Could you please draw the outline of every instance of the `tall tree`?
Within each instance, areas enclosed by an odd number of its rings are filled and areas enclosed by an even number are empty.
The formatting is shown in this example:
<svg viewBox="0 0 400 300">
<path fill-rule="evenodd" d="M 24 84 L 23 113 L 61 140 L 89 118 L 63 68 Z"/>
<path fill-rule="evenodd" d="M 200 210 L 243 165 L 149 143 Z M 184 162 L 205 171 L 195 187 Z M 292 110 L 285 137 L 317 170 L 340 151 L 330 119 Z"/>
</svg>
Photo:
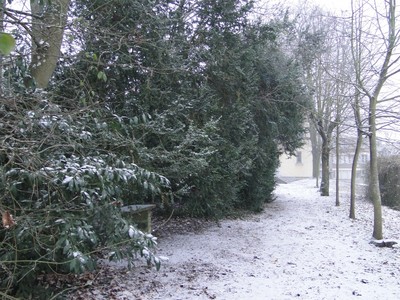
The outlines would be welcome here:
<svg viewBox="0 0 400 300">
<path fill-rule="evenodd" d="M 356 190 L 357 170 L 359 158 L 363 142 L 363 134 L 364 136 L 362 117 L 361 118 L 360 98 L 360 94 L 357 90 L 354 96 L 354 103 L 352 104 L 354 115 L 357 131 L 357 140 L 352 163 L 351 176 L 350 199 L 350 209 L 349 216 L 352 220 L 356 218 L 355 208 L 356 194 Z"/>
<path fill-rule="evenodd" d="M 356 191 L 357 171 L 360 153 L 363 143 L 363 138 L 366 132 L 365 123 L 368 119 L 362 116 L 363 102 L 362 94 L 356 84 L 354 86 L 353 101 L 351 102 L 357 133 L 356 144 L 353 157 L 351 173 L 350 196 L 350 205 L 349 216 L 352 220 L 356 218 L 355 201 L 356 203 Z M 361 43 L 357 42 L 361 36 L 362 29 L 361 24 L 355 24 L 356 22 L 360 22 L 361 18 L 356 19 L 353 16 L 350 20 L 350 34 L 351 56 L 353 68 L 353 73 L 352 78 L 361 77 L 361 65 L 353 62 L 360 62 L 362 53 L 361 50 Z"/>
<path fill-rule="evenodd" d="M 374 216 L 373 237 L 377 239 L 383 239 L 382 209 L 381 206 L 381 198 L 378 175 L 377 146 L 377 128 L 379 124 L 377 120 L 379 109 L 384 107 L 386 101 L 394 101 L 396 97 L 390 96 L 386 98 L 384 88 L 388 87 L 388 83 L 391 78 L 400 72 L 400 68 L 398 63 L 400 59 L 398 52 L 399 46 L 399 25 L 397 21 L 399 17 L 396 10 L 396 0 L 386 0 L 382 3 L 376 1 L 363 0 L 359 1 L 352 1 L 352 38 L 357 46 L 353 47 L 353 61 L 356 72 L 355 84 L 357 89 L 368 99 L 368 133 L 370 149 L 370 172 L 369 193 L 374 205 Z"/>
<path fill-rule="evenodd" d="M 324 50 L 324 33 L 318 26 L 319 20 L 318 22 L 314 22 L 321 13 L 320 8 L 312 8 L 310 14 L 305 14 L 299 13 L 296 20 L 297 28 L 298 26 L 296 35 L 298 43 L 295 53 L 304 71 L 305 83 L 315 101 L 316 91 L 314 82 L 315 80 L 315 62 Z M 313 172 L 313 176 L 316 180 L 316 186 L 319 187 L 319 183 L 321 160 L 321 138 L 312 119 L 312 114 L 309 114 L 309 124 L 310 122 L 309 130 L 312 150 Z"/>
<path fill-rule="evenodd" d="M 340 206 L 340 194 L 339 196 L 340 186 L 339 182 L 340 180 L 340 166 L 339 162 L 340 154 L 340 126 L 337 126 L 336 129 L 336 135 L 335 148 L 336 168 L 336 181 L 335 190 L 336 188 L 335 199 L 336 199 L 335 204 L 336 206 Z"/>
<path fill-rule="evenodd" d="M 330 169 L 329 164 L 332 145 L 332 139 L 334 135 L 334 130 L 340 123 L 341 115 L 345 109 L 344 92 L 346 82 L 337 75 L 345 72 L 346 62 L 342 59 L 345 57 L 346 49 L 340 46 L 341 31 L 334 29 L 341 27 L 340 20 L 318 9 L 313 9 L 304 22 L 303 28 L 300 32 L 298 53 L 305 71 L 306 81 L 313 93 L 314 106 L 310 114 L 311 123 L 319 137 L 312 136 L 314 164 L 316 170 L 318 166 L 318 158 L 320 153 L 322 174 L 320 190 L 322 195 L 326 196 L 329 195 L 329 189 Z M 319 150 L 317 148 L 319 139 L 321 142 Z M 318 169 L 313 172 L 317 173 Z"/>
</svg>

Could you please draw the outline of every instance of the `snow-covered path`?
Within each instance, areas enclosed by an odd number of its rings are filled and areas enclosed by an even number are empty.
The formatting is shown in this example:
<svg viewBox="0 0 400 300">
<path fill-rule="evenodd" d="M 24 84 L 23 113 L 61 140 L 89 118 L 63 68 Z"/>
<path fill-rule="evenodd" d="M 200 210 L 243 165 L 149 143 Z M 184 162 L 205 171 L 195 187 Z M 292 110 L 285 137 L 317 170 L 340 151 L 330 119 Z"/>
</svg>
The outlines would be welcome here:
<svg viewBox="0 0 400 300">
<path fill-rule="evenodd" d="M 400 248 L 379 248 L 370 244 L 372 229 L 372 206 L 363 200 L 357 203 L 357 220 L 353 221 L 348 218 L 348 196 L 341 197 L 342 205 L 336 208 L 334 197 L 320 197 L 313 180 L 302 180 L 286 184 L 278 185 L 276 192 L 277 200 L 267 205 L 265 212 L 244 220 L 228 220 L 199 234 L 172 236 L 161 240 L 158 254 L 170 257 L 159 272 L 150 271 L 132 272 L 129 277 L 133 281 L 140 281 L 143 287 L 141 291 L 133 290 L 127 282 L 120 282 L 127 288 L 118 294 L 119 299 L 241 299 L 308 299 L 374 299 L 385 300 L 400 299 Z M 400 232 L 399 212 L 384 208 L 385 228 L 385 237 L 398 240 Z"/>
</svg>

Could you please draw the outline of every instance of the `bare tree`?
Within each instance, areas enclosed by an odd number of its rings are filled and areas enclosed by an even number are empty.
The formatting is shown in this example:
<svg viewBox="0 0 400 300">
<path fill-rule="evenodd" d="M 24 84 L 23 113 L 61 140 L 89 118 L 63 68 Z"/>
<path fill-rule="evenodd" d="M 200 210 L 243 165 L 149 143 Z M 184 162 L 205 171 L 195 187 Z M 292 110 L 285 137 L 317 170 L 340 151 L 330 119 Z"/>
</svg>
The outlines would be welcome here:
<svg viewBox="0 0 400 300">
<path fill-rule="evenodd" d="M 320 27 L 318 17 L 322 15 L 321 9 L 317 7 L 307 7 L 308 4 L 304 2 L 301 7 L 297 8 L 297 12 L 295 16 L 296 31 L 295 35 L 297 40 L 297 46 L 294 55 L 300 62 L 304 70 L 305 82 L 312 96 L 315 99 L 315 62 L 324 50 L 324 42 L 325 32 Z M 312 174 L 316 181 L 316 187 L 319 187 L 320 166 L 321 156 L 321 139 L 311 118 L 312 114 L 310 112 L 309 119 L 309 131 L 311 144 L 312 158 Z M 303 14 L 304 8 L 307 6 L 306 11 L 310 13 Z"/>
<path fill-rule="evenodd" d="M 350 210 L 349 217 L 355 220 L 356 216 L 355 211 L 356 190 L 357 170 L 360 153 L 362 147 L 363 139 L 363 124 L 361 116 L 360 107 L 360 94 L 356 91 L 354 98 L 354 102 L 352 105 L 353 108 L 355 121 L 357 129 L 357 137 L 352 164 L 351 175 L 350 200 Z"/>
<path fill-rule="evenodd" d="M 349 99 L 351 99 L 352 89 L 351 80 L 353 72 L 351 65 L 351 45 L 348 41 L 348 22 L 342 17 L 335 17 L 334 43 L 337 46 L 334 73 L 329 73 L 330 76 L 336 80 L 336 92 L 337 96 L 336 107 L 336 115 L 339 123 L 336 129 L 336 198 L 335 205 L 340 206 L 340 159 L 341 155 L 340 151 L 341 141 L 341 137 L 344 132 L 347 135 L 349 129 L 355 126 L 348 123 L 351 112 L 351 108 Z M 349 138 L 347 136 L 345 140 Z"/>
<path fill-rule="evenodd" d="M 374 205 L 374 218 L 373 237 L 377 239 L 383 239 L 383 233 L 381 199 L 378 175 L 377 148 L 377 136 L 379 108 L 388 106 L 383 105 L 387 101 L 395 101 L 397 97 L 386 97 L 387 93 L 383 92 L 384 88 L 388 87 L 387 81 L 400 72 L 399 62 L 400 58 L 398 53 L 399 45 L 399 26 L 396 21 L 396 0 L 385 0 L 383 3 L 375 1 L 364 0 L 356 1 L 352 0 L 352 35 L 353 45 L 353 61 L 356 72 L 355 81 L 355 85 L 360 94 L 366 97 L 368 101 L 368 134 L 370 149 L 370 170 L 369 193 Z"/>
<path fill-rule="evenodd" d="M 314 111 L 311 112 L 311 119 L 321 139 L 321 156 L 322 174 L 320 191 L 323 196 L 329 196 L 330 165 L 330 155 L 335 128 L 342 122 L 342 116 L 347 108 L 346 94 L 348 82 L 342 79 L 349 74 L 347 65 L 348 49 L 341 42 L 342 38 L 341 21 L 337 18 L 327 15 L 325 16 L 319 16 L 318 24 L 324 33 L 324 51 L 320 52 L 314 61 L 313 70 L 313 83 L 315 91 L 314 98 L 315 102 Z M 339 205 L 338 198 L 335 205 Z M 322 29 L 324 28 L 330 28 L 330 30 Z M 331 30 L 333 28 L 338 30 Z"/>
<path fill-rule="evenodd" d="M 338 125 L 336 128 L 336 171 L 336 200 L 335 204 L 336 206 L 340 206 L 340 198 L 339 194 L 340 188 L 339 181 L 340 183 L 340 174 L 339 169 L 340 149 L 340 128 Z"/>
</svg>

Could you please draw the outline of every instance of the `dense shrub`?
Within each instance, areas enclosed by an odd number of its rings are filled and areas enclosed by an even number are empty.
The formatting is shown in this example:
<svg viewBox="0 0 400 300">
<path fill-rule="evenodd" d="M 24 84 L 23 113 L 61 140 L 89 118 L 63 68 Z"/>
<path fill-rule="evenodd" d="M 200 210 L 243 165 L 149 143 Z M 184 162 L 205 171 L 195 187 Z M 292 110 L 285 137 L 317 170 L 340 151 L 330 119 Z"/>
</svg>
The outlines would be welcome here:
<svg viewBox="0 0 400 300">
<path fill-rule="evenodd" d="M 382 204 L 396 209 L 400 209 L 400 156 L 391 156 L 389 157 L 380 157 L 378 162 L 379 176 L 379 181 L 381 194 L 381 198 Z"/>
<path fill-rule="evenodd" d="M 98 121 L 100 110 L 62 111 L 61 107 L 48 102 L 45 93 L 3 100 L 1 109 L 2 133 L 0 176 L 0 210 L 3 216 L 3 224 L 0 228 L 0 292 L 10 293 L 26 299 L 33 293 L 39 292 L 44 299 L 49 295 L 38 289 L 31 289 L 37 285 L 37 276 L 43 272 L 72 272 L 77 273 L 93 270 L 100 255 L 112 259 L 126 258 L 129 264 L 138 256 L 143 256 L 150 263 L 160 267 L 160 261 L 152 252 L 157 240 L 152 235 L 143 233 L 121 216 L 120 205 L 143 202 L 168 189 L 169 181 L 164 177 L 139 167 L 128 154 L 119 149 L 132 141 L 124 140 L 122 132 L 123 125 L 116 115 L 104 115 L 103 119 L 110 118 L 107 123 Z"/>
<path fill-rule="evenodd" d="M 95 269 L 98 252 L 115 259 L 127 258 L 129 262 L 137 255 L 143 255 L 149 263 L 159 266 L 159 260 L 151 251 L 155 238 L 139 231 L 121 216 L 119 205 L 138 203 L 158 203 L 160 208 L 194 216 L 223 217 L 239 209 L 258 211 L 270 200 L 275 185 L 274 176 L 282 152 L 292 153 L 301 143 L 308 99 L 296 60 L 283 53 L 279 40 L 288 20 L 269 25 L 251 21 L 250 17 L 253 1 L 224 0 L 208 1 L 77 0 L 71 5 L 69 30 L 71 42 L 57 68 L 46 92 L 37 91 L 29 75 L 29 63 L 21 55 L 5 72 L 7 79 L 7 97 L 1 98 L 0 122 L 0 209 L 10 226 L 0 228 L 0 293 L 12 293 L 27 299 L 40 272 L 80 272 Z M 22 45 L 17 53 L 24 53 Z"/>
<path fill-rule="evenodd" d="M 60 64 L 57 74 L 60 84 L 55 87 L 55 91 L 61 98 L 78 99 L 84 103 L 99 102 L 111 111 L 127 120 L 132 120 L 139 115 L 145 115 L 147 120 L 128 129 L 135 137 L 136 162 L 143 167 L 166 176 L 171 181 L 171 196 L 163 205 L 189 215 L 219 217 L 232 213 L 237 208 L 259 211 L 270 198 L 275 185 L 274 176 L 281 152 L 292 152 L 301 144 L 307 98 L 298 65 L 280 49 L 278 38 L 286 23 L 267 25 L 251 21 L 248 17 L 252 9 L 252 1 L 198 1 L 195 6 L 189 1 L 177 3 L 131 1 L 115 0 L 110 2 L 79 0 L 79 8 L 74 12 L 79 20 L 90 21 L 90 27 L 77 28 L 76 32 L 85 43 L 74 64 Z M 107 66 L 100 70 L 109 80 L 98 80 L 99 66 Z M 114 7 L 119 7 L 117 16 Z"/>
</svg>

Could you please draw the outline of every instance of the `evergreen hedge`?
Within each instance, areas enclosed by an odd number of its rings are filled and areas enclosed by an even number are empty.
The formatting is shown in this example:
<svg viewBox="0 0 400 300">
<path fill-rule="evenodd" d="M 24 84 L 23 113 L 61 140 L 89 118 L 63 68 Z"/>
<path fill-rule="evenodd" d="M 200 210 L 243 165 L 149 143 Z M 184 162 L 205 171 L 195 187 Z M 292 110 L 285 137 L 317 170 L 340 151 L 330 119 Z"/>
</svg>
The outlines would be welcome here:
<svg viewBox="0 0 400 300">
<path fill-rule="evenodd" d="M 381 194 L 381 198 L 382 204 L 390 207 L 396 209 L 400 209 L 400 156 L 390 156 L 388 157 L 380 157 L 378 162 L 379 176 L 379 181 Z"/>
</svg>

